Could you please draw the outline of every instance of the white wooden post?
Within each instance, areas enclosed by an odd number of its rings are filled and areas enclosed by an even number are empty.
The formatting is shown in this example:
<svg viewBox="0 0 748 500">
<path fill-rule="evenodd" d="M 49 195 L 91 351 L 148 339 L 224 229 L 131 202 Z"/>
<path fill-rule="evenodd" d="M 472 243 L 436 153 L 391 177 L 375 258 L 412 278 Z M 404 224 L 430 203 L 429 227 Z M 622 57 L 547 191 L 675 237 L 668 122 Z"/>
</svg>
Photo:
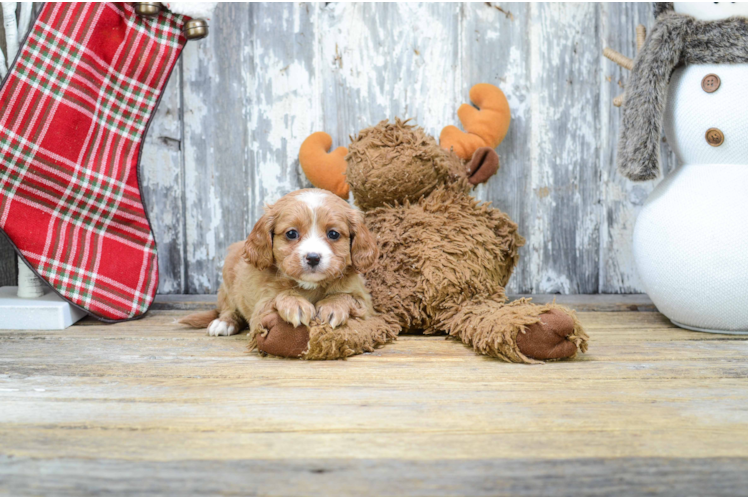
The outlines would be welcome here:
<svg viewBox="0 0 748 500">
<path fill-rule="evenodd" d="M 17 257 L 18 269 L 18 287 L 17 296 L 23 298 L 35 298 L 40 297 L 46 294 L 49 288 L 44 283 L 29 267 L 20 257 Z"/>
</svg>

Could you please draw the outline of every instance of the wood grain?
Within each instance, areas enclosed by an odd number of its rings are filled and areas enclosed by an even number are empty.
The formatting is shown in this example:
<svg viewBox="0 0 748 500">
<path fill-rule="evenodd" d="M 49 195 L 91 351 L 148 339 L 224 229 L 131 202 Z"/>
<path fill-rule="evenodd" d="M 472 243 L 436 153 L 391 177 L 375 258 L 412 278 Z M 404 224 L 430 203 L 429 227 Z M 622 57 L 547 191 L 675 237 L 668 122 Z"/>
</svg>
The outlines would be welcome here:
<svg viewBox="0 0 748 500">
<path fill-rule="evenodd" d="M 597 134 L 600 124 L 594 104 L 599 98 L 599 72 L 597 66 L 601 49 L 597 26 L 599 5 L 593 4 L 552 3 L 530 5 L 530 24 L 531 50 L 530 91 L 532 130 L 529 135 L 533 149 L 528 173 L 532 192 L 528 194 L 528 229 L 524 232 L 528 242 L 524 257 L 530 260 L 532 283 L 524 283 L 521 291 L 535 293 L 575 293 L 597 291 L 599 270 L 598 253 L 581 249 L 597 249 L 599 238 L 598 201 L 599 164 L 596 154 L 599 145 Z"/>
<path fill-rule="evenodd" d="M 13 286 L 17 285 L 17 259 L 15 251 L 12 245 L 6 235 L 3 232 L 0 236 L 0 286 Z"/>
<path fill-rule="evenodd" d="M 245 237 L 249 226 L 248 187 L 251 183 L 250 167 L 249 106 L 253 97 L 248 88 L 250 74 L 252 34 L 250 28 L 250 6 L 245 3 L 226 3 L 216 10 L 209 37 L 197 43 L 188 43 L 182 58 L 183 75 L 184 177 L 183 193 L 185 210 L 185 241 L 183 266 L 185 279 L 184 293 L 205 293 L 217 290 L 225 249 L 232 243 Z"/>
<path fill-rule="evenodd" d="M 182 62 L 179 61 L 171 76 L 144 142 L 140 160 L 140 177 L 141 193 L 157 243 L 159 270 L 159 290 L 163 293 L 181 293 L 185 290 L 184 261 L 184 231 L 183 166 L 182 116 L 181 95 L 181 76 Z"/>
<path fill-rule="evenodd" d="M 318 129 L 332 134 L 334 145 L 347 145 L 350 135 L 385 118 L 411 117 L 433 135 L 447 124 L 459 125 L 455 110 L 468 99 L 470 86 L 481 81 L 496 84 L 506 92 L 514 116 L 509 135 L 499 147 L 502 170 L 475 194 L 509 213 L 529 242 L 522 250 L 520 264 L 508 287 L 511 293 L 641 293 L 631 253 L 632 231 L 639 209 L 657 181 L 631 184 L 615 171 L 615 150 L 620 112 L 611 102 L 628 75 L 601 55 L 605 45 L 632 57 L 635 51 L 635 25 L 653 23 L 650 4 L 483 3 L 349 4 L 338 3 L 220 4 L 211 23 L 211 34 L 206 40 L 189 43 L 170 82 L 144 147 L 142 172 L 143 190 L 159 249 L 160 293 L 216 293 L 226 246 L 246 236 L 266 204 L 292 190 L 310 185 L 298 168 L 298 147 L 305 137 Z M 0 285 L 16 281 L 11 249 L 0 240 Z M 663 142 L 665 170 L 672 170 L 676 160 Z"/>
<path fill-rule="evenodd" d="M 330 3 L 319 11 L 320 74 L 321 124 L 336 140 L 336 144 L 347 145 L 350 136 L 385 119 L 411 118 L 437 137 L 442 127 L 454 121 L 460 98 L 469 89 L 463 89 L 461 80 L 458 38 L 464 4 L 450 3 L 416 4 L 408 3 Z"/>
<path fill-rule="evenodd" d="M 0 494 L 36 495 L 54 491 L 60 495 L 145 496 L 157 493 L 178 496 L 364 496 L 603 496 L 741 496 L 748 488 L 748 460 L 740 458 L 682 459 L 647 458 L 640 459 L 514 460 L 510 459 L 405 461 L 396 459 L 374 460 L 289 459 L 285 460 L 177 461 L 173 462 L 75 459 L 0 458 Z"/>
<path fill-rule="evenodd" d="M 659 180 L 633 183 L 617 173 L 615 158 L 622 110 L 611 105 L 611 100 L 622 92 L 629 73 L 605 57 L 601 58 L 602 72 L 599 110 L 601 124 L 599 137 L 601 174 L 599 185 L 599 195 L 602 208 L 600 216 L 600 278 L 599 293 L 635 293 L 641 290 L 641 285 L 635 270 L 631 244 L 636 219 L 643 204 Z M 651 4 L 641 3 L 600 3 L 601 21 L 600 28 L 604 46 L 613 48 L 632 58 L 636 53 L 636 37 L 635 30 L 637 25 L 652 26 L 654 19 Z M 670 172 L 676 167 L 676 158 L 668 146 L 663 142 L 661 153 L 663 172 Z"/>
<path fill-rule="evenodd" d="M 262 215 L 264 203 L 272 203 L 285 194 L 301 187 L 312 187 L 299 168 L 298 152 L 302 142 L 316 126 L 314 109 L 319 107 L 319 90 L 315 85 L 315 76 L 319 62 L 315 57 L 315 7 L 311 4 L 269 3 L 252 3 L 250 7 L 250 23 L 251 39 L 247 41 L 251 63 L 247 80 L 246 96 L 249 100 L 246 109 L 249 118 L 248 133 L 251 137 L 248 150 L 249 158 L 250 189 L 248 196 L 249 223 L 243 233 L 229 243 L 245 238 L 255 221 Z"/>
<path fill-rule="evenodd" d="M 500 157 L 500 170 L 488 183 L 480 186 L 475 191 L 478 198 L 489 201 L 512 217 L 517 224 L 522 235 L 528 235 L 530 225 L 529 206 L 534 195 L 532 191 L 531 168 L 533 161 L 533 146 L 529 138 L 532 132 L 531 68 L 530 45 L 531 6 L 527 3 L 493 3 L 477 7 L 465 4 L 462 34 L 460 99 L 460 103 L 468 100 L 469 87 L 475 82 L 490 82 L 503 90 L 510 104 L 512 119 L 508 134 L 497 150 Z M 507 287 L 512 292 L 529 292 L 536 288 L 532 271 L 533 253 L 526 247 L 521 250 L 522 257 Z M 457 125 L 455 106 L 451 120 Z M 469 61 L 481 61 L 477 65 Z"/>
<path fill-rule="evenodd" d="M 641 311 L 656 312 L 657 309 L 646 294 L 571 295 L 534 294 L 536 295 L 508 295 L 509 302 L 522 297 L 530 298 L 537 303 L 549 303 L 553 302 L 582 312 L 620 312 Z M 207 294 L 199 295 L 157 295 L 151 309 L 156 310 L 210 310 L 216 307 L 216 295 Z"/>
<path fill-rule="evenodd" d="M 707 334 L 678 329 L 657 312 L 579 312 L 591 338 L 590 351 L 573 361 L 535 366 L 513 365 L 478 356 L 460 343 L 440 337 L 405 336 L 376 352 L 342 361 L 314 362 L 282 360 L 246 352 L 246 336 L 216 338 L 175 324 L 182 310 L 153 311 L 143 320 L 110 326 L 88 319 L 62 332 L 0 332 L 0 493 L 13 495 L 66 494 L 223 494 L 231 492 L 278 494 L 509 494 L 735 494 L 745 491 L 748 466 L 748 369 L 745 365 L 748 343 L 745 337 Z"/>
</svg>

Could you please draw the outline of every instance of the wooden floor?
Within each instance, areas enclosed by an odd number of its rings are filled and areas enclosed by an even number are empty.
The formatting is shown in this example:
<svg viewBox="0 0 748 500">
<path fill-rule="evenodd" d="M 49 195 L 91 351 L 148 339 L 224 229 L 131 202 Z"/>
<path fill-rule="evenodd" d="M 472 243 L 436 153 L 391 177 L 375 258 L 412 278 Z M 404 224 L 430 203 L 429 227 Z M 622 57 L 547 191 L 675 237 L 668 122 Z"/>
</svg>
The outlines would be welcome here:
<svg viewBox="0 0 748 500">
<path fill-rule="evenodd" d="M 182 313 L 169 307 L 190 308 L 180 300 L 164 300 L 143 320 L 113 326 L 87 320 L 63 332 L 0 332 L 0 495 L 138 495 L 157 494 L 180 495 L 403 495 L 652 494 L 661 495 L 748 494 L 748 337 L 706 334 L 677 329 L 641 298 L 568 298 L 586 311 L 579 314 L 591 337 L 590 351 L 574 361 L 534 366 L 512 365 L 479 356 L 457 342 L 440 337 L 406 336 L 376 352 L 342 361 L 309 362 L 264 358 L 246 351 L 246 336 L 214 338 L 173 323 Z"/>
</svg>

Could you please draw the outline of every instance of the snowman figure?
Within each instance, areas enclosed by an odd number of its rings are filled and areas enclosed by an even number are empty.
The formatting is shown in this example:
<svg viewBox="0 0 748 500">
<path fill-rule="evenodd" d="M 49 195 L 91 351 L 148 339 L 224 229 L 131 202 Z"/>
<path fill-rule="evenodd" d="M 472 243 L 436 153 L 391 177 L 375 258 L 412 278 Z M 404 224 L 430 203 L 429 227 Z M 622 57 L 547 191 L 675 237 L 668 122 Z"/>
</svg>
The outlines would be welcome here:
<svg viewBox="0 0 748 500">
<path fill-rule="evenodd" d="M 688 329 L 718 333 L 748 334 L 748 93 L 748 3 L 656 3 L 657 20 L 633 63 L 623 99 L 623 118 L 618 150 L 618 167 L 622 174 L 633 180 L 655 179 L 659 172 L 660 133 L 663 129 L 668 142 L 679 159 L 679 166 L 654 189 L 640 212 L 634 231 L 633 251 L 638 272 L 646 291 L 658 309 L 675 324 Z"/>
</svg>

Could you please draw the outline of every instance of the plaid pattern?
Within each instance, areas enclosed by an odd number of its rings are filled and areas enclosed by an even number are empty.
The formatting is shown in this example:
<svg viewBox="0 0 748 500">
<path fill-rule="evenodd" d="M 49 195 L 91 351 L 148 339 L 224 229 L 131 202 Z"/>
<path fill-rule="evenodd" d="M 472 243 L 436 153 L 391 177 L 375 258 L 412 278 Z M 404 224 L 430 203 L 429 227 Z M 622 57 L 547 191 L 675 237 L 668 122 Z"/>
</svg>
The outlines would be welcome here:
<svg viewBox="0 0 748 500">
<path fill-rule="evenodd" d="M 134 318 L 146 312 L 154 298 L 158 282 L 156 246 L 139 192 L 138 161 L 144 132 L 172 69 L 186 41 L 181 32 L 184 17 L 162 12 L 156 19 L 141 19 L 128 3 L 46 3 L 0 91 L 0 226 L 30 265 L 65 298 L 99 318 L 114 321 Z"/>
</svg>

